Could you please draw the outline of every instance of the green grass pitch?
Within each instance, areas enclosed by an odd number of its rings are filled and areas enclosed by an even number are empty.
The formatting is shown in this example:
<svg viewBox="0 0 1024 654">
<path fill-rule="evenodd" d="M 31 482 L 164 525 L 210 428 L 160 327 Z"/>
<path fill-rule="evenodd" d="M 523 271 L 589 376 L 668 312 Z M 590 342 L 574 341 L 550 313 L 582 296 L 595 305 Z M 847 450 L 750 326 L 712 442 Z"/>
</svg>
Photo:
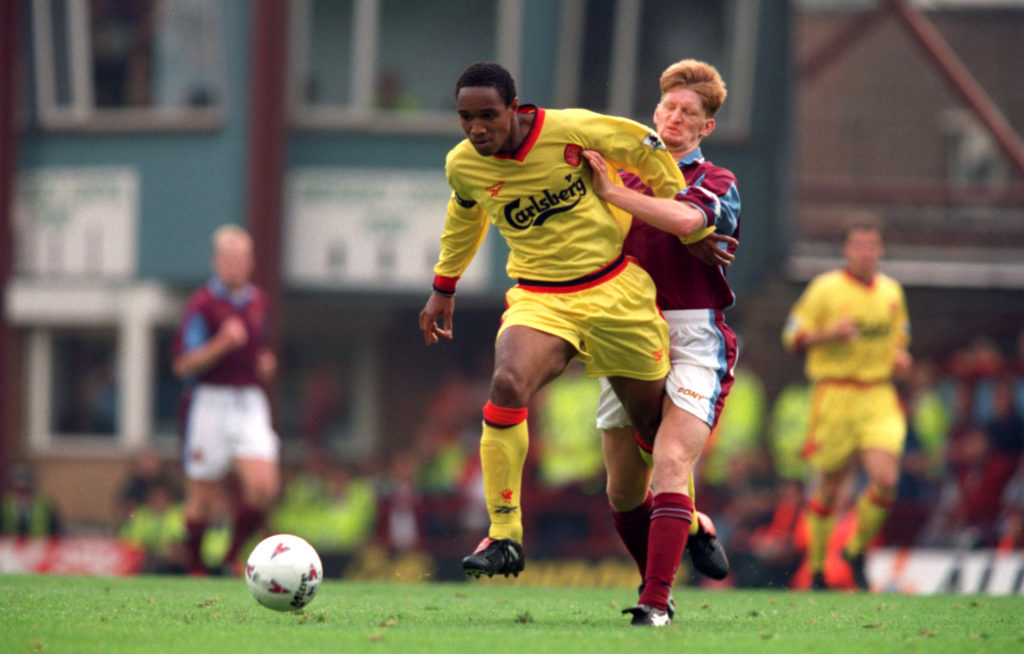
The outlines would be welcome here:
<svg viewBox="0 0 1024 654">
<path fill-rule="evenodd" d="M 457 583 L 424 583 L 324 581 L 317 598 L 300 613 L 277 613 L 261 607 L 251 598 L 242 579 L 145 576 L 124 578 L 0 575 L 0 652 L 204 653 L 209 652 L 383 652 L 516 653 L 635 653 L 647 651 L 724 653 L 745 652 L 827 653 L 864 652 L 1024 652 L 1024 597 L 954 596 L 909 596 L 752 590 L 705 590 L 689 587 L 675 589 L 678 610 L 674 625 L 661 629 L 633 628 L 619 611 L 635 602 L 635 590 L 619 588 L 532 587 L 499 579 Z"/>
</svg>

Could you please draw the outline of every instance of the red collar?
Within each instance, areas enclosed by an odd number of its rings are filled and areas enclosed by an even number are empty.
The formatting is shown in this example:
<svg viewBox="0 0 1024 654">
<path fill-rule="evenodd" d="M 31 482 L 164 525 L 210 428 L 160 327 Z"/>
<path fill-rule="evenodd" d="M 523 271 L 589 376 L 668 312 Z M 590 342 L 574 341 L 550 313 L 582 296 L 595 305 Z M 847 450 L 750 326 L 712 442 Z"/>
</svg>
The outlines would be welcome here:
<svg viewBox="0 0 1024 654">
<path fill-rule="evenodd" d="M 842 271 L 848 278 L 854 281 L 859 284 L 868 288 L 873 288 L 877 274 L 872 275 L 872 280 L 866 281 L 854 274 L 847 268 L 843 268 Z"/>
<path fill-rule="evenodd" d="M 513 152 L 498 153 L 493 156 L 502 159 L 509 159 L 522 162 L 535 144 L 539 137 L 546 113 L 544 109 L 531 104 L 521 105 L 519 109 L 519 114 L 531 113 L 535 113 L 535 117 L 524 140 Z"/>
</svg>

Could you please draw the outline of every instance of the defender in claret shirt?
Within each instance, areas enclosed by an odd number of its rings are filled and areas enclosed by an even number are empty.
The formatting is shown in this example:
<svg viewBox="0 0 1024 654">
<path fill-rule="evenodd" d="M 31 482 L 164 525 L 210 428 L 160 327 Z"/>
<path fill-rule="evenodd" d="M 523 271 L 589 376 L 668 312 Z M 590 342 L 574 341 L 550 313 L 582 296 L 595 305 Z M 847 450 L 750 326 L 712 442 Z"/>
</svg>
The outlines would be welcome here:
<svg viewBox="0 0 1024 654">
<path fill-rule="evenodd" d="M 234 518 L 232 538 L 222 566 L 227 573 L 240 574 L 239 548 L 262 527 L 279 490 L 278 438 L 272 426 L 269 405 L 263 385 L 271 380 L 276 371 L 276 357 L 266 344 L 268 311 L 267 295 L 250 281 L 253 265 L 253 247 L 250 235 L 240 227 L 226 224 L 214 234 L 213 275 L 208 283 L 190 296 L 175 336 L 172 363 L 175 374 L 185 379 L 188 384 L 182 459 L 185 474 L 186 566 L 189 574 L 205 574 L 200 554 L 202 542 L 215 505 L 219 485 L 233 467 L 238 476 L 241 491 Z"/>
<path fill-rule="evenodd" d="M 868 481 L 856 502 L 857 530 L 843 548 L 843 558 L 850 564 L 854 580 L 861 590 L 870 587 L 865 572 L 865 549 L 884 523 L 895 496 L 907 423 L 892 379 L 909 374 L 913 360 L 907 349 L 910 339 L 908 314 L 901 284 L 876 269 L 883 253 L 881 230 L 871 219 L 852 223 L 847 232 L 843 248 L 846 267 L 821 274 L 813 279 L 791 310 L 782 334 L 784 344 L 791 352 L 806 353 L 805 372 L 813 386 L 813 406 L 804 454 L 814 471 L 806 508 L 809 538 L 807 559 L 814 589 L 827 588 L 824 569 L 826 547 L 835 523 L 837 492 L 849 469 L 859 462 Z"/>
<path fill-rule="evenodd" d="M 511 74 L 498 64 L 480 63 L 470 66 L 457 80 L 455 95 L 460 123 L 467 137 L 447 154 L 446 173 L 452 191 L 431 295 L 418 319 L 427 346 L 451 337 L 455 287 L 493 222 L 510 247 L 506 271 L 518 283 L 506 293 L 507 305 L 495 343 L 495 361 L 480 446 L 486 499 L 492 526 L 476 550 L 462 561 L 466 575 L 518 574 L 524 567 L 520 482 L 528 445 L 527 404 L 540 387 L 561 373 L 574 357 L 584 362 L 587 376 L 607 378 L 639 431 L 651 442 L 658 425 L 668 361 L 668 330 L 655 305 L 655 288 L 649 276 L 621 250 L 631 216 L 607 204 L 594 193 L 591 173 L 581 157 L 584 149 L 601 150 L 616 166 L 635 172 L 659 198 L 673 198 L 686 187 L 684 178 L 656 134 L 636 122 L 579 109 L 551 110 L 519 103 Z M 704 216 L 680 210 L 651 212 L 653 224 L 684 238 L 705 226 Z M 657 198 L 641 196 L 643 204 Z"/>
<path fill-rule="evenodd" d="M 673 200 L 659 200 L 667 210 L 677 203 L 704 219 L 709 235 L 691 245 L 638 219 L 634 221 L 623 248 L 651 275 L 657 288 L 658 303 L 670 327 L 672 369 L 668 375 L 662 421 L 654 444 L 640 439 L 638 452 L 629 418 L 608 384 L 604 381 L 596 420 L 603 436 L 608 494 L 616 530 L 638 566 L 643 581 L 639 604 L 626 610 L 638 626 L 668 625 L 675 611 L 670 589 L 684 550 L 689 550 L 694 569 L 719 580 L 728 574 L 728 560 L 709 517 L 694 508 L 693 469 L 718 419 L 733 382 L 733 370 L 738 354 L 736 339 L 723 314 L 735 301 L 725 275 L 739 241 L 740 199 L 734 173 L 705 160 L 699 145 L 715 128 L 715 116 L 726 98 L 726 87 L 716 68 L 704 62 L 686 58 L 669 66 L 660 77 L 661 97 L 653 113 L 659 135 L 684 174 L 688 187 Z M 599 195 L 624 208 L 641 193 L 650 195 L 650 190 L 634 173 L 621 173 L 626 188 L 594 181 Z M 584 153 L 595 169 L 607 167 L 597 152 Z"/>
</svg>

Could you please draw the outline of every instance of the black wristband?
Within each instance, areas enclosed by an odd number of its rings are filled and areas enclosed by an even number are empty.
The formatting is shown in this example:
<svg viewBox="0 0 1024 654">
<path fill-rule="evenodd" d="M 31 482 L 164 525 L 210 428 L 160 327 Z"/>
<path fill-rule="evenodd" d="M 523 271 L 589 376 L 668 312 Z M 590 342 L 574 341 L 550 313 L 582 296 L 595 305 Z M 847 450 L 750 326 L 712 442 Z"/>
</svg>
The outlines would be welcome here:
<svg viewBox="0 0 1024 654">
<path fill-rule="evenodd" d="M 433 290 L 438 293 L 447 297 L 455 297 L 455 291 L 448 291 L 441 288 L 437 284 L 432 284 Z"/>
</svg>

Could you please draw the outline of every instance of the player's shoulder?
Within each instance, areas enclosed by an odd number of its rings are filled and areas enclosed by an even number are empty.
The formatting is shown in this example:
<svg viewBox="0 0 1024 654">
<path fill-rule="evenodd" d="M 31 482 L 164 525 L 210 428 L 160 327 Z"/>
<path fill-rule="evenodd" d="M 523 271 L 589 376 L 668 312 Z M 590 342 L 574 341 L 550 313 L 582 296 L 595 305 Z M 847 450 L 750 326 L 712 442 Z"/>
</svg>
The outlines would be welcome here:
<svg viewBox="0 0 1024 654">
<path fill-rule="evenodd" d="M 824 271 L 815 276 L 812 280 L 811 284 L 828 284 L 845 283 L 849 277 L 845 270 L 841 268 L 837 268 Z"/>
<path fill-rule="evenodd" d="M 181 313 L 181 319 L 183 323 L 192 319 L 192 317 L 199 315 L 204 315 L 214 303 L 215 299 L 209 288 L 209 284 L 204 284 L 191 292 L 187 297 Z"/>
<path fill-rule="evenodd" d="M 186 299 L 186 310 L 196 308 L 209 303 L 213 299 L 213 295 L 208 284 L 203 284 L 192 291 Z"/>
<path fill-rule="evenodd" d="M 452 163 L 464 159 L 470 154 L 476 154 L 476 152 L 468 139 L 464 139 L 449 150 L 446 156 L 446 168 L 450 170 L 452 166 Z"/>
<path fill-rule="evenodd" d="M 877 272 L 875 280 L 879 287 L 893 292 L 902 293 L 902 284 L 895 278 L 883 272 Z"/>
<path fill-rule="evenodd" d="M 250 286 L 251 298 L 262 303 L 266 303 L 269 302 L 269 296 L 265 288 L 257 284 L 253 283 Z"/>
<path fill-rule="evenodd" d="M 559 109 L 547 109 L 544 122 L 545 128 L 549 126 L 563 127 L 567 129 L 576 129 L 588 127 L 597 127 L 601 129 L 640 129 L 646 132 L 652 131 L 640 123 L 629 118 L 601 113 L 589 109 L 578 107 Z"/>
<path fill-rule="evenodd" d="M 545 124 L 549 121 L 562 122 L 571 122 L 574 120 L 589 119 L 601 116 L 599 113 L 582 107 L 570 107 L 572 108 L 544 109 L 545 117 Z"/>
<path fill-rule="evenodd" d="M 704 169 L 707 175 L 722 179 L 731 180 L 734 184 L 737 178 L 734 172 L 730 169 L 716 164 L 710 161 L 705 160 L 703 164 Z"/>
<path fill-rule="evenodd" d="M 466 178 L 468 173 L 479 170 L 481 166 L 487 166 L 485 158 L 478 154 L 468 139 L 464 139 L 447 153 L 445 164 L 445 174 L 450 186 L 457 191 L 465 191 L 463 182 Z"/>
</svg>

